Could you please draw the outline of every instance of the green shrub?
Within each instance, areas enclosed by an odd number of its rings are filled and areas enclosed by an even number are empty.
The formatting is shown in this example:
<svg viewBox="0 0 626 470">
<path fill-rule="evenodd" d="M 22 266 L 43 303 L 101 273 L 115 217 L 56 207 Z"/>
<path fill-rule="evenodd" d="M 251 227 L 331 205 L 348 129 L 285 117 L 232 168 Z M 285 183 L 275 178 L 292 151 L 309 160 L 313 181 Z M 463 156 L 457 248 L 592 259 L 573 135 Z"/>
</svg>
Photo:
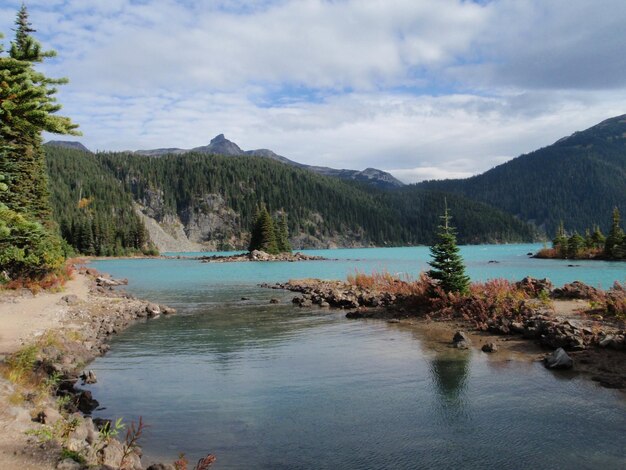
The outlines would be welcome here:
<svg viewBox="0 0 626 470">
<path fill-rule="evenodd" d="M 60 239 L 41 224 L 31 220 L 24 215 L 16 212 L 0 204 L 0 271 L 11 280 L 24 278 L 33 279 L 39 279 L 52 272 L 59 271 L 65 260 Z"/>
</svg>

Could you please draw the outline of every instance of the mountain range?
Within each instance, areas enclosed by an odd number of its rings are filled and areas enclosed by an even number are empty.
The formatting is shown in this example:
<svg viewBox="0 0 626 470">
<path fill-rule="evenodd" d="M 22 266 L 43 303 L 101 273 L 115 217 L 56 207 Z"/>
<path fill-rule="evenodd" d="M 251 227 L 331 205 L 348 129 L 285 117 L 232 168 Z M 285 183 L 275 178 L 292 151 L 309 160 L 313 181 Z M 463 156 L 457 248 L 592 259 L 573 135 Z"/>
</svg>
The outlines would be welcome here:
<svg viewBox="0 0 626 470">
<path fill-rule="evenodd" d="M 367 168 L 363 170 L 337 169 L 320 166 L 313 166 L 299 163 L 277 154 L 273 151 L 268 149 L 260 149 L 244 151 L 235 143 L 225 138 L 224 134 L 220 134 L 212 139 L 208 145 L 188 149 L 174 148 L 162 148 L 146 150 L 138 150 L 131 153 L 152 157 L 161 157 L 167 155 L 181 155 L 189 153 L 196 153 L 229 156 L 254 156 L 271 159 L 285 164 L 304 169 L 327 176 L 348 180 L 360 181 L 381 188 L 397 188 L 405 185 L 387 172 L 373 168 Z M 81 143 L 72 141 L 51 141 L 46 144 L 53 146 L 78 149 L 88 151 Z"/>
<path fill-rule="evenodd" d="M 244 151 L 235 143 L 225 138 L 224 134 L 220 134 L 212 139 L 208 145 L 185 150 L 186 149 L 165 149 L 139 150 L 134 153 L 155 157 L 173 153 L 178 155 L 190 152 L 230 156 L 255 156 L 275 160 L 285 164 L 315 172 L 323 175 L 342 179 L 360 181 L 372 184 L 376 186 L 386 188 L 400 187 L 405 184 L 398 180 L 390 174 L 381 170 L 370 168 L 361 171 L 346 169 L 335 169 L 327 167 L 316 166 L 312 166 L 296 162 L 285 157 L 277 154 L 273 151 L 268 149 L 260 149 Z"/>
<path fill-rule="evenodd" d="M 71 241 L 81 239 L 75 228 L 95 223 L 95 214 L 102 210 L 101 221 L 112 224 L 127 223 L 132 212 L 140 217 L 161 249 L 244 248 L 250 225 L 259 204 L 264 204 L 275 214 L 288 214 L 293 245 L 297 247 L 360 246 L 421 244 L 431 242 L 446 198 L 451 207 L 461 243 L 531 241 L 540 232 L 549 239 L 562 221 L 568 231 L 582 231 L 597 224 L 607 232 L 614 206 L 626 214 L 626 114 L 604 121 L 586 130 L 577 132 L 541 149 L 525 154 L 474 177 L 460 180 L 427 181 L 405 186 L 378 170 L 337 170 L 300 164 L 266 149 L 245 151 L 222 135 L 212 139 L 209 145 L 188 150 L 172 148 L 116 153 L 91 153 L 77 143 L 51 142 L 46 145 L 57 220 Z M 87 197 L 90 213 L 72 208 L 72 201 Z M 113 197 L 110 190 L 101 188 L 105 181 L 108 189 L 117 185 L 119 195 Z M 77 161 L 90 168 L 89 172 L 82 171 Z M 113 221 L 118 213 L 126 222 Z"/>
</svg>

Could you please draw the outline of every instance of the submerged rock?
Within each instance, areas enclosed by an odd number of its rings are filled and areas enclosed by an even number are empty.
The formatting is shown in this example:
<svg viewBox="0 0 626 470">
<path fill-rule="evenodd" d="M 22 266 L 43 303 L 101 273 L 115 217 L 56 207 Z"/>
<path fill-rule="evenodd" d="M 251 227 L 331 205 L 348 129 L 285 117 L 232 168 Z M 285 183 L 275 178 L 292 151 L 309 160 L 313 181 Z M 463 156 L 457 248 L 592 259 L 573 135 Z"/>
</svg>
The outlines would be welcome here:
<svg viewBox="0 0 626 470">
<path fill-rule="evenodd" d="M 567 354 L 563 348 L 559 348 L 550 355 L 544 358 L 544 364 L 546 368 L 553 369 L 571 369 L 573 366 L 573 360 Z"/>
</svg>

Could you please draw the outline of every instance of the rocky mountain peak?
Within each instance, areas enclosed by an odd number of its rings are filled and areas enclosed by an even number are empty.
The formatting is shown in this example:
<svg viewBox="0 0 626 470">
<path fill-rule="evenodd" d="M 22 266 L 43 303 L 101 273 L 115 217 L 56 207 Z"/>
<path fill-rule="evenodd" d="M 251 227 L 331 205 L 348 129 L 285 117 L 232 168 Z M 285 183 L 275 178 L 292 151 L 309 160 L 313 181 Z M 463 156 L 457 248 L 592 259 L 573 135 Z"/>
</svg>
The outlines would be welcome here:
<svg viewBox="0 0 626 470">
<path fill-rule="evenodd" d="M 210 144 L 219 144 L 225 142 L 231 142 L 226 139 L 224 135 L 225 134 L 219 134 L 210 141 Z"/>
</svg>

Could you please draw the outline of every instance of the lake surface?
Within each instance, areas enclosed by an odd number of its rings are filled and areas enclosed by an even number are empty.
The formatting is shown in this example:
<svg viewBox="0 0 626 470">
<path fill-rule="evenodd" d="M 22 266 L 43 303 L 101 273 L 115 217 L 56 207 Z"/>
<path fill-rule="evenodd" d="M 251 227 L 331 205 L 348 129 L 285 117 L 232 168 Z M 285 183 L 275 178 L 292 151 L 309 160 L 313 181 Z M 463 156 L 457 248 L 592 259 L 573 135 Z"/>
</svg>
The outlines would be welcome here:
<svg viewBox="0 0 626 470">
<path fill-rule="evenodd" d="M 90 388 L 105 408 L 96 415 L 134 419 L 141 415 L 149 425 L 142 447 L 149 456 L 172 460 L 183 451 L 193 462 L 210 451 L 219 457 L 213 468 L 321 469 L 508 468 L 626 468 L 626 401 L 621 393 L 601 388 L 572 374 L 554 374 L 536 363 L 501 360 L 477 351 L 456 351 L 424 331 L 378 321 L 349 321 L 341 312 L 295 308 L 289 303 L 293 294 L 256 287 L 259 282 L 281 282 L 291 278 L 314 277 L 342 279 L 354 272 L 384 271 L 414 275 L 427 268 L 428 248 L 404 248 L 310 251 L 338 261 L 287 263 L 203 263 L 193 260 L 110 260 L 93 263 L 96 268 L 130 280 L 128 290 L 141 297 L 176 307 L 180 314 L 131 327 L 113 340 L 111 352 L 91 364 L 100 381 Z M 473 280 L 501 277 L 517 280 L 527 275 L 550 278 L 557 285 L 578 279 L 595 286 L 609 287 L 615 280 L 626 282 L 626 263 L 574 262 L 528 259 L 527 253 L 539 249 L 538 245 L 465 246 L 462 250 Z M 280 305 L 269 305 L 270 297 L 280 297 Z"/>
</svg>

